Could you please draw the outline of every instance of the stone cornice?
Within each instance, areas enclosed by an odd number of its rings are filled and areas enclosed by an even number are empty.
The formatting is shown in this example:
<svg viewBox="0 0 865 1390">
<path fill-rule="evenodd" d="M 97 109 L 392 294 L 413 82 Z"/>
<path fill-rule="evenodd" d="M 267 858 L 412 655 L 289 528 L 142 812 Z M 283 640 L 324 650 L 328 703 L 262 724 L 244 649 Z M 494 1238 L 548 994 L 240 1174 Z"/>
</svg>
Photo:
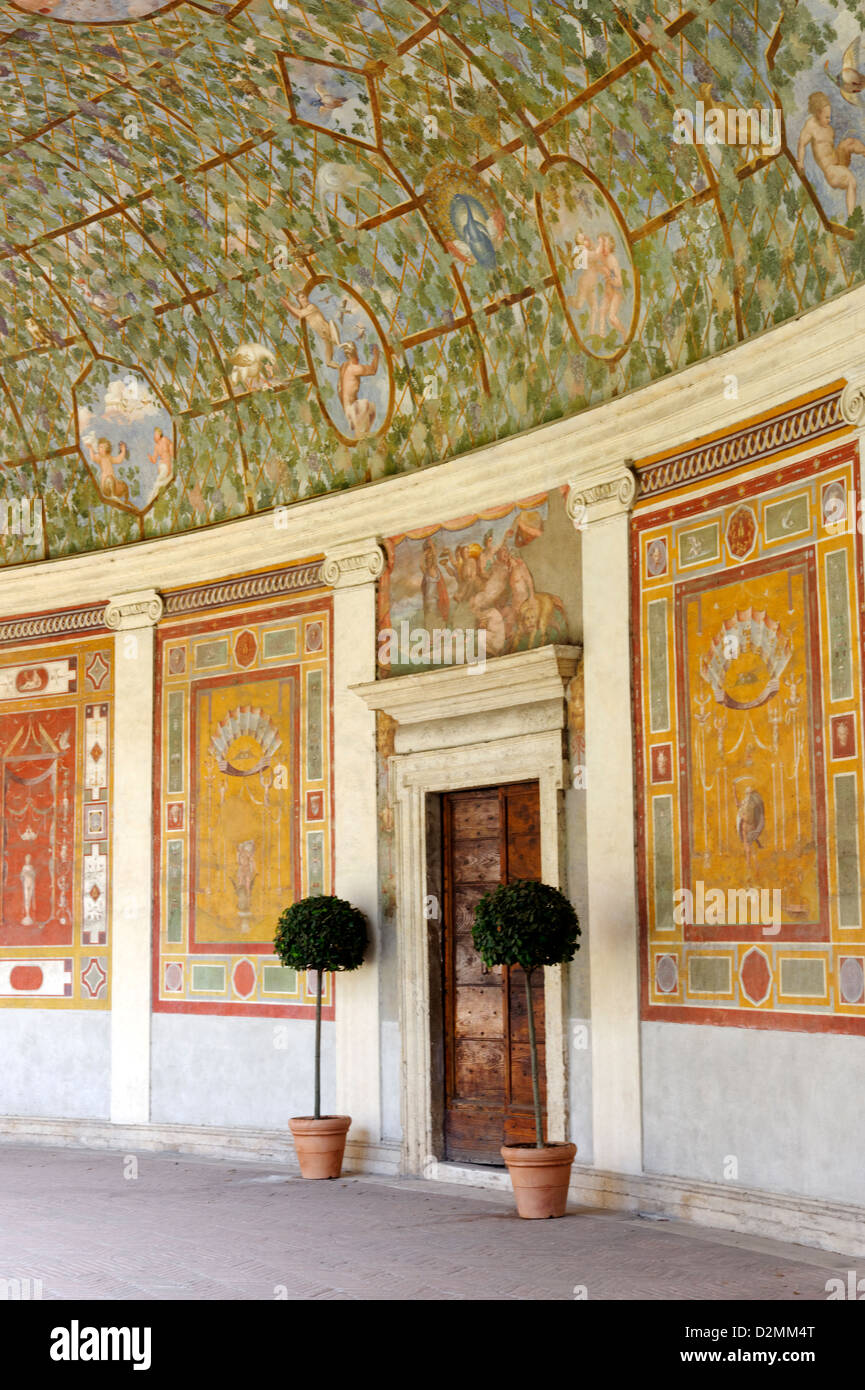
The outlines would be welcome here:
<svg viewBox="0 0 865 1390">
<path fill-rule="evenodd" d="M 161 597 L 153 588 L 119 595 L 111 598 L 105 610 L 105 625 L 115 631 L 126 631 L 156 626 L 163 612 L 163 602 Z"/>
<path fill-rule="evenodd" d="M 350 544 L 329 548 L 321 568 L 322 581 L 334 588 L 339 589 L 374 582 L 384 571 L 384 555 L 377 538 L 367 538 Z"/>
<path fill-rule="evenodd" d="M 551 645 L 491 659 L 482 667 L 452 666 L 355 685 L 350 688 L 370 709 L 387 713 L 400 724 L 417 724 L 432 720 L 451 719 L 564 699 L 567 684 L 577 671 L 583 649 L 578 645 Z"/>
</svg>

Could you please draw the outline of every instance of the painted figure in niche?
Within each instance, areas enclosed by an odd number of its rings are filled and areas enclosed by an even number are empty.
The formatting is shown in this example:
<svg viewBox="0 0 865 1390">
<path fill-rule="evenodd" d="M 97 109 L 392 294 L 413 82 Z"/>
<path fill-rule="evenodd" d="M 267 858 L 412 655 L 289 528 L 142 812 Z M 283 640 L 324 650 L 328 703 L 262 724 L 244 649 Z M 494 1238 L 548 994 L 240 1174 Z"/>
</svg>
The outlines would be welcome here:
<svg viewBox="0 0 865 1390">
<path fill-rule="evenodd" d="M 657 577 L 666 573 L 667 565 L 666 542 L 658 538 L 649 544 L 646 564 L 648 574 L 652 577 Z"/>
<path fill-rule="evenodd" d="M 376 419 L 376 407 L 373 401 L 359 396 L 362 377 L 376 377 L 379 368 L 380 350 L 378 343 L 373 345 L 370 361 L 365 364 L 361 362 L 356 345 L 352 342 L 341 345 L 345 360 L 340 367 L 338 392 L 345 416 L 354 435 L 358 439 L 371 433 Z"/>
<path fill-rule="evenodd" d="M 843 137 L 836 146 L 830 98 L 824 92 L 815 92 L 808 99 L 809 115 L 804 124 L 800 135 L 797 154 L 797 162 L 800 172 L 805 172 L 805 154 L 810 144 L 814 159 L 829 187 L 845 192 L 848 218 L 854 212 L 858 195 L 856 178 L 850 166 L 853 155 L 865 156 L 865 144 L 855 136 Z"/>
<path fill-rule="evenodd" d="M 84 440 L 88 447 L 92 460 L 100 470 L 100 488 L 105 498 L 129 503 L 129 485 L 115 476 L 114 469 L 128 459 L 128 447 L 124 440 L 119 441 L 116 454 L 112 453 L 112 446 L 109 439 L 103 437 L 94 442 L 89 437 Z"/>
<path fill-rule="evenodd" d="M 236 876 L 232 881 L 235 890 L 239 915 L 247 918 L 251 913 L 251 898 L 252 890 L 257 874 L 254 854 L 255 843 L 252 839 L 238 843 L 236 852 L 237 856 Z"/>
<path fill-rule="evenodd" d="M 31 855 L 27 852 L 19 875 L 22 886 L 23 914 L 21 926 L 33 926 L 32 913 L 35 907 L 35 890 L 36 870 L 32 863 Z"/>
<path fill-rule="evenodd" d="M 301 322 L 306 321 L 308 328 L 318 336 L 323 344 L 325 365 L 330 368 L 337 369 L 339 365 L 334 358 L 334 351 L 340 347 L 339 332 L 335 323 L 327 318 L 318 306 L 310 302 L 308 295 L 302 291 L 296 292 L 297 308 L 289 296 L 283 297 L 282 302 L 294 318 Z"/>
<path fill-rule="evenodd" d="M 842 97 L 850 104 L 859 104 L 859 95 L 865 88 L 865 73 L 860 71 L 860 56 L 861 36 L 857 36 L 844 52 L 841 62 L 841 73 L 837 76 L 832 74 L 828 60 L 824 63 L 824 69 L 838 89 Z"/>
<path fill-rule="evenodd" d="M 835 481 L 823 488 L 822 499 L 823 521 L 827 526 L 838 525 L 846 519 L 846 490 L 843 483 Z"/>
<path fill-rule="evenodd" d="M 760 837 L 765 827 L 765 808 L 763 800 L 751 782 L 745 782 L 745 789 L 740 798 L 736 784 L 743 779 L 736 779 L 733 784 L 734 794 L 737 800 L 736 831 L 744 849 L 747 871 L 751 870 L 754 845 L 762 849 Z"/>
</svg>

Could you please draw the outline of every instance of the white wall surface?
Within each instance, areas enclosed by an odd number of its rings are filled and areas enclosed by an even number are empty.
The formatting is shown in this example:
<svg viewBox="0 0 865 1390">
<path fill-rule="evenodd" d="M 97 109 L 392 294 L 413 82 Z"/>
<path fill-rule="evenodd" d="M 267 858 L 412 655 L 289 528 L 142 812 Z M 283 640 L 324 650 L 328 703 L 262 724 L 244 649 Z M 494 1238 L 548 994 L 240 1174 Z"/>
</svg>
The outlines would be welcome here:
<svg viewBox="0 0 865 1390">
<path fill-rule="evenodd" d="M 857 1204 L 865 1204 L 865 1040 L 857 1037 L 680 1024 L 646 1023 L 642 1024 L 644 1169 L 648 1172 L 724 1182 L 726 1161 L 732 1156 L 738 1163 L 737 1185 Z"/>
<path fill-rule="evenodd" d="M 0 1115 L 63 1118 L 108 1119 L 110 1106 L 110 1013 L 104 1012 L 28 1009 L 0 1009 Z"/>
<path fill-rule="evenodd" d="M 314 1022 L 301 1019 L 264 1019 L 158 1013 L 153 1016 L 151 1118 L 154 1123 L 248 1127 L 273 1130 L 287 1130 L 289 1116 L 313 1114 Z M 322 1022 L 322 1114 L 333 1113 L 335 1092 L 333 1022 Z"/>
</svg>

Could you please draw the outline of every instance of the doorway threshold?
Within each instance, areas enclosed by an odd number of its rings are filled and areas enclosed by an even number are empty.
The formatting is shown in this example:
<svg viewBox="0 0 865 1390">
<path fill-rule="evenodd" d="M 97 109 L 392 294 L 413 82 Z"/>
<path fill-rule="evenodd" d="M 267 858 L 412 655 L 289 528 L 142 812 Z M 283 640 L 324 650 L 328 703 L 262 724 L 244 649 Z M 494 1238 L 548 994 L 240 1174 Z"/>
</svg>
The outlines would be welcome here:
<svg viewBox="0 0 865 1390">
<path fill-rule="evenodd" d="M 424 1165 L 423 1176 L 431 1180 L 495 1190 L 511 1191 L 510 1177 L 506 1168 L 489 1165 L 473 1164 L 463 1164 L 442 1160 L 431 1159 Z"/>
</svg>

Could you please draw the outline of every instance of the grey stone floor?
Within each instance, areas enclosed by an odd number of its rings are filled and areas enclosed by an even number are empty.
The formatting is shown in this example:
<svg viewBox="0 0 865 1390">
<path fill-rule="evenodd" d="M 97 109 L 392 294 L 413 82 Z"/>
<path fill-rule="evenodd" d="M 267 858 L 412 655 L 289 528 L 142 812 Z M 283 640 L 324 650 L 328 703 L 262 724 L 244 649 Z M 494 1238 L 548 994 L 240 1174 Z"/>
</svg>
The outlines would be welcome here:
<svg viewBox="0 0 865 1390">
<path fill-rule="evenodd" d="M 200 1300 L 348 1299 L 359 1300 L 573 1300 L 576 1292 L 590 1300 L 826 1300 L 826 1280 L 851 1268 L 851 1259 L 795 1246 L 713 1232 L 680 1223 L 646 1221 L 632 1214 L 576 1209 L 560 1220 L 528 1223 L 516 1217 L 510 1195 L 419 1180 L 348 1177 L 332 1182 L 307 1182 L 273 1166 L 146 1153 L 131 1157 L 114 1152 L 0 1145 L 0 1280 L 41 1279 L 43 1299 Z"/>
</svg>

